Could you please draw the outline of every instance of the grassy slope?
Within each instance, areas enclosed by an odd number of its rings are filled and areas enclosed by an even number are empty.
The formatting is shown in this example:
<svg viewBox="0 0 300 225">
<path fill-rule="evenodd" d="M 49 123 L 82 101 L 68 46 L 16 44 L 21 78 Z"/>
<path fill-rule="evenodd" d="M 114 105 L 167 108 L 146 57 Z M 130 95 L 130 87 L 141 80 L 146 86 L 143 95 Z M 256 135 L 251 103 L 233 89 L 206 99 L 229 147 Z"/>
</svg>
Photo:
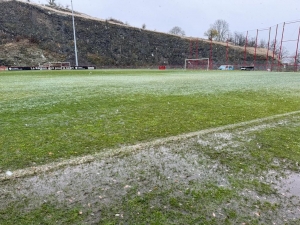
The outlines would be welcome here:
<svg viewBox="0 0 300 225">
<path fill-rule="evenodd" d="M 6 72 L 0 74 L 0 170 L 11 170 L 29 166 L 42 164 L 60 159 L 102 151 L 125 144 L 129 144 L 218 126 L 240 122 L 282 113 L 300 110 L 300 84 L 299 73 L 230 72 L 199 72 L 135 70 L 106 70 L 89 72 L 85 71 L 70 71 Z"/>
</svg>

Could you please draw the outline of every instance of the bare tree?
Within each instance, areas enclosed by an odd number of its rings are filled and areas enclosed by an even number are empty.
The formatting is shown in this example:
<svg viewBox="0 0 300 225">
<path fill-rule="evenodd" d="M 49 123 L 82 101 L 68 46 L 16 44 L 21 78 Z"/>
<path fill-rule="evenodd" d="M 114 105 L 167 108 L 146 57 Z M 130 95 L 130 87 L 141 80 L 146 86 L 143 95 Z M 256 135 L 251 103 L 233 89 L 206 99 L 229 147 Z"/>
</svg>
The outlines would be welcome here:
<svg viewBox="0 0 300 225">
<path fill-rule="evenodd" d="M 286 59 L 288 57 L 289 53 L 287 49 L 283 46 L 280 47 L 280 43 L 275 43 L 275 40 L 273 40 L 270 45 L 270 50 L 274 51 L 274 54 L 282 60 Z M 275 52 L 274 49 L 274 45 L 275 47 Z"/>
<path fill-rule="evenodd" d="M 49 5 L 56 5 L 55 0 L 48 0 Z"/>
<path fill-rule="evenodd" d="M 283 46 L 281 50 L 280 57 L 280 59 L 285 61 L 289 56 L 289 51 L 286 49 L 287 48 Z"/>
<path fill-rule="evenodd" d="M 268 46 L 267 42 L 263 39 L 261 39 L 259 44 L 258 47 L 261 48 L 267 48 Z"/>
<path fill-rule="evenodd" d="M 299 64 L 300 62 L 300 54 L 299 52 L 297 56 L 295 53 L 295 56 L 291 58 L 290 57 L 289 63 L 294 64 L 296 59 L 296 64 Z"/>
<path fill-rule="evenodd" d="M 256 44 L 256 38 L 252 37 L 250 37 L 246 38 L 246 37 L 243 33 L 235 32 L 234 33 L 234 34 L 230 36 L 228 40 L 238 46 L 243 46 L 247 45 L 247 47 L 255 47 L 257 43 L 257 48 L 258 47 L 262 48 L 266 48 L 267 46 L 267 45 L 266 41 L 262 39 L 259 44 L 257 42 Z"/>
<path fill-rule="evenodd" d="M 182 36 L 185 36 L 185 33 L 183 29 L 177 26 L 173 27 L 169 32 L 171 34 Z"/>
<path fill-rule="evenodd" d="M 234 34 L 229 37 L 228 41 L 233 43 L 235 45 L 240 46 L 244 46 L 246 42 L 246 38 L 244 34 L 243 33 L 235 32 L 234 33 Z"/>
<path fill-rule="evenodd" d="M 247 42 L 247 46 L 250 47 L 255 47 L 256 45 L 256 38 L 252 37 L 250 38 L 248 38 Z"/>
<path fill-rule="evenodd" d="M 223 41 L 223 42 L 227 40 L 230 33 L 229 26 L 228 22 L 227 22 L 224 20 L 219 19 L 214 22 L 214 24 L 210 25 L 210 26 L 209 30 L 204 34 L 208 34 L 212 33 L 208 31 L 210 31 L 215 30 L 217 31 L 217 36 L 215 38 L 216 41 Z"/>
<path fill-rule="evenodd" d="M 209 29 L 203 34 L 208 37 L 209 40 L 216 40 L 216 39 L 218 35 L 218 31 L 212 28 Z"/>
</svg>

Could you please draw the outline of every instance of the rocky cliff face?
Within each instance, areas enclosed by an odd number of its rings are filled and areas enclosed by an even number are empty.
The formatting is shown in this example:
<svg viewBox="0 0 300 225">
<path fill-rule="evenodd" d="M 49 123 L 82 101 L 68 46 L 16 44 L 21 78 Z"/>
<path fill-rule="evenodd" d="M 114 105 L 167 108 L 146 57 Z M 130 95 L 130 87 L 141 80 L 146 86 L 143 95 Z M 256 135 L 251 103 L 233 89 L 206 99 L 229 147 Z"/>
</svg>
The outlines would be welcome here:
<svg viewBox="0 0 300 225">
<path fill-rule="evenodd" d="M 181 68 L 184 64 L 184 59 L 190 57 L 210 57 L 210 43 L 204 40 L 200 40 L 197 45 L 195 41 L 191 47 L 190 39 L 162 33 L 150 31 L 132 27 L 94 19 L 80 14 L 75 16 L 77 40 L 79 65 L 95 65 L 99 67 L 149 67 L 163 64 L 173 67 L 177 66 Z M 71 14 L 66 11 L 59 11 L 34 4 L 13 0 L 9 1 L 0 1 L 0 64 L 9 65 L 36 65 L 40 63 L 52 61 L 67 61 L 73 64 L 75 60 L 74 51 L 72 20 Z M 225 44 L 215 43 L 212 45 L 214 62 L 224 63 L 226 59 L 226 48 Z M 242 48 L 232 47 L 228 51 L 229 59 L 229 63 L 234 62 L 243 61 L 244 55 Z M 246 60 L 250 61 L 253 60 L 253 56 L 249 53 Z M 265 56 L 258 56 L 256 60 L 265 60 Z"/>
</svg>

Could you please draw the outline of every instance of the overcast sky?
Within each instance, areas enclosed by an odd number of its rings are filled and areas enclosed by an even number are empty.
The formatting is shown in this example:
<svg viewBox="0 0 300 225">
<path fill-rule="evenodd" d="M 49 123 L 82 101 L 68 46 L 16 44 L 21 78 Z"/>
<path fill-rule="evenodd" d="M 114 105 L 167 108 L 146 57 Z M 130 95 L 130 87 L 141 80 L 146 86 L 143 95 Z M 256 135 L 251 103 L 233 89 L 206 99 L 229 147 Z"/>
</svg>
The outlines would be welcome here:
<svg viewBox="0 0 300 225">
<path fill-rule="evenodd" d="M 146 29 L 167 32 L 175 26 L 181 27 L 185 32 L 187 36 L 200 37 L 204 38 L 204 33 L 215 20 L 220 19 L 226 20 L 229 24 L 231 32 L 237 31 L 242 32 L 252 30 L 249 35 L 256 36 L 256 30 L 269 27 L 280 23 L 279 27 L 282 31 L 283 22 L 295 20 L 300 20 L 300 0 L 73 0 L 74 10 L 96 17 L 103 19 L 115 18 L 129 24 L 132 26 L 141 28 L 144 23 L 146 25 Z M 300 23 L 290 25 L 286 26 L 286 39 L 297 39 Z M 62 6 L 71 5 L 71 0 L 56 0 L 56 4 L 61 4 Z M 37 3 L 45 4 L 48 0 L 31 0 Z M 260 37 L 267 36 L 268 31 L 259 32 Z M 275 27 L 272 28 L 272 36 L 275 36 Z"/>
</svg>

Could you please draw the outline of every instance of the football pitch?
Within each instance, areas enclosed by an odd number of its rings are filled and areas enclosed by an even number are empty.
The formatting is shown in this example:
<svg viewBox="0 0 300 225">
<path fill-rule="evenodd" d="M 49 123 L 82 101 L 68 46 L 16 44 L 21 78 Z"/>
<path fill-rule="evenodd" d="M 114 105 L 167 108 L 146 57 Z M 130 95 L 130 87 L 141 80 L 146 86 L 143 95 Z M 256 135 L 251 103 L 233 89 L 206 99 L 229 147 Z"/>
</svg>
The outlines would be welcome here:
<svg viewBox="0 0 300 225">
<path fill-rule="evenodd" d="M 8 201 L 0 210 L 7 225 L 12 218 L 5 213 L 13 211 L 14 223 L 38 221 L 51 224 L 54 220 L 66 224 L 96 223 L 106 224 L 247 224 L 299 222 L 300 214 L 299 191 L 297 201 L 287 194 L 281 197 L 278 179 L 290 174 L 297 176 L 299 172 L 300 146 L 300 73 L 285 73 L 249 71 L 121 70 L 95 70 L 91 71 L 46 71 L 0 72 L 0 176 L 4 190 L 15 186 L 9 182 L 20 177 L 24 191 L 14 199 L 35 197 L 37 207 L 20 205 L 16 208 L 14 200 Z M 81 196 L 81 201 L 70 201 L 71 197 L 80 187 L 66 188 L 65 195 L 70 195 L 65 206 L 57 206 L 57 202 L 63 202 L 62 197 L 53 198 L 53 193 L 58 193 L 60 187 L 51 175 L 57 177 L 62 175 L 63 180 L 74 178 L 78 184 L 89 183 L 91 187 L 87 187 L 88 198 Z M 38 189 L 32 193 L 32 175 L 43 185 L 57 187 L 46 193 Z M 92 192 L 97 192 L 97 200 L 110 199 L 106 202 L 95 202 Z M 101 179 L 91 175 L 91 168 L 100 174 Z M 40 199 L 49 197 L 50 201 L 41 204 Z M 73 172 L 74 167 L 85 175 Z M 4 175 L 11 170 L 12 176 Z M 131 181 L 132 177 L 136 177 L 136 183 Z M 114 186 L 106 189 L 108 184 Z M 39 177 L 43 173 L 44 178 Z"/>
<path fill-rule="evenodd" d="M 52 161 L 90 154 L 125 145 L 129 145 L 165 137 L 237 123 L 300 110 L 300 75 L 296 73 L 290 73 L 198 72 L 135 70 L 115 70 L 99 71 L 88 71 L 31 72 L 8 72 L 0 74 L 0 101 L 1 105 L 0 112 L 1 131 L 0 136 L 1 149 L 0 156 L 0 169 L 4 171 L 44 164 Z"/>
</svg>

